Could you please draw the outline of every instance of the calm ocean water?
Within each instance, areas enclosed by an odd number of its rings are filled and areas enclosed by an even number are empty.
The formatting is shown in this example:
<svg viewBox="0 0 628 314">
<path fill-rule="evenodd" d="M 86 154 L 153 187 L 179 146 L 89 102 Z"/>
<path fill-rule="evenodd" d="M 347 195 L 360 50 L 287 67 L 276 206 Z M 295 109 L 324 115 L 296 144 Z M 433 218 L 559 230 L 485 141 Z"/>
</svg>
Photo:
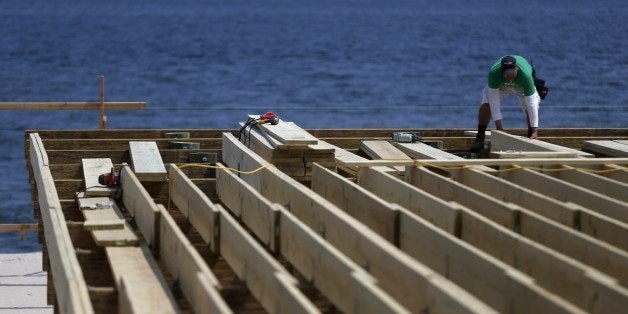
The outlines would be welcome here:
<svg viewBox="0 0 628 314">
<path fill-rule="evenodd" d="M 528 1 L 522 2 L 445 0 L 441 1 L 310 1 L 294 0 L 272 1 L 217 1 L 197 0 L 169 1 L 87 0 L 83 1 L 3 0 L 0 5 L 0 101 L 97 101 L 100 75 L 106 76 L 106 101 L 148 101 L 149 109 L 141 111 L 108 111 L 109 128 L 233 128 L 248 114 L 272 110 L 306 128 L 416 127 L 421 128 L 474 128 L 480 97 L 489 66 L 503 54 L 520 54 L 532 61 L 551 89 L 547 100 L 541 104 L 541 127 L 628 127 L 628 2 L 622 0 L 582 1 Z M 32 206 L 23 152 L 24 129 L 97 129 L 97 112 L 54 111 L 46 112 L 0 111 L 0 171 L 5 179 L 0 185 L 0 223 L 32 222 Z M 504 102 L 504 127 L 523 127 L 526 123 L 514 97 Z M 0 234 L 0 251 L 26 245 L 15 243 L 15 237 Z"/>
</svg>

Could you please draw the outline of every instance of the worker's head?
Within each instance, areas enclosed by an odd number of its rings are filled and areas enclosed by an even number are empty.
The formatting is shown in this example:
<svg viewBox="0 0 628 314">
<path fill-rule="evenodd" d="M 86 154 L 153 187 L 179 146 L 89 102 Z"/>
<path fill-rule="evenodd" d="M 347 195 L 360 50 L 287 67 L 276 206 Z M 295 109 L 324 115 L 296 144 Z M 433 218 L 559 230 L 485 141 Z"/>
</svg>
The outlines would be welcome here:
<svg viewBox="0 0 628 314">
<path fill-rule="evenodd" d="M 512 56 L 508 55 L 509 56 L 504 56 L 501 60 L 501 72 L 504 77 L 505 78 L 510 81 L 512 81 L 516 78 L 518 70 L 516 59 Z"/>
</svg>

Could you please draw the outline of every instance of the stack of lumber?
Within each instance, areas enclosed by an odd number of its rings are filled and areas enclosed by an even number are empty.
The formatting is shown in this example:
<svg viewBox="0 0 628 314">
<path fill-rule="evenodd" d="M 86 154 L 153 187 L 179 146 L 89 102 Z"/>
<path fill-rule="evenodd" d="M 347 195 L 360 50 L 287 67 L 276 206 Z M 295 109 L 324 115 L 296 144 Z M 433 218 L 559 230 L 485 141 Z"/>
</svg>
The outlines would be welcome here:
<svg viewBox="0 0 628 314">
<path fill-rule="evenodd" d="M 240 141 L 283 172 L 300 182 L 308 182 L 311 177 L 312 164 L 316 163 L 323 167 L 334 170 L 336 169 L 335 154 L 334 156 L 335 149 L 326 145 L 310 134 L 292 122 L 286 122 L 281 120 L 277 125 L 263 124 L 244 128 L 240 137 Z M 249 116 L 252 118 L 257 118 L 257 116 Z M 241 127 L 245 124 L 241 122 Z"/>
</svg>

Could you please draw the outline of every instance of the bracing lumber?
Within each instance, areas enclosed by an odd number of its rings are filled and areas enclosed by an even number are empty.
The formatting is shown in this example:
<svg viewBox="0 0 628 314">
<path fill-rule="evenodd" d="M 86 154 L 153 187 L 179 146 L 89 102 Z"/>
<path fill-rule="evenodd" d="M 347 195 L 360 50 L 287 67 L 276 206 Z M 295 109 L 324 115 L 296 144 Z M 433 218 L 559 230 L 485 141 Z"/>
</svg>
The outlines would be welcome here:
<svg viewBox="0 0 628 314">
<path fill-rule="evenodd" d="M 79 208 L 85 218 L 84 229 L 91 230 L 92 237 L 95 243 L 100 246 L 133 246 L 138 244 L 139 239 L 118 208 L 114 200 L 107 197 L 90 197 L 92 198 L 78 197 Z M 112 223 L 119 224 L 119 227 L 111 226 Z M 108 225 L 105 227 L 101 226 L 103 222 Z"/>
<path fill-rule="evenodd" d="M 209 199 L 205 193 L 197 186 L 174 164 L 170 164 L 169 179 L 170 177 L 170 199 L 187 218 L 192 225 L 199 233 L 205 242 L 210 245 L 213 252 L 218 252 L 218 221 L 219 210 Z"/>
<path fill-rule="evenodd" d="M 160 154 L 156 144 L 154 141 L 129 141 L 129 150 L 131 157 L 134 173 L 140 181 L 166 181 L 167 177 L 167 173 Z"/>
<path fill-rule="evenodd" d="M 30 141 L 30 161 L 37 188 L 39 206 L 43 222 L 46 245 L 50 263 L 50 268 L 55 288 L 56 299 L 60 313 L 90 313 L 94 312 L 89 296 L 86 283 L 72 243 L 50 170 L 48 158 L 40 137 L 36 132 L 29 135 Z"/>
<path fill-rule="evenodd" d="M 220 290 L 220 284 L 203 259 L 183 233 L 163 205 L 159 204 L 158 209 L 160 213 L 160 230 L 159 234 L 160 256 L 165 262 L 170 272 L 177 282 L 183 293 L 190 304 L 194 305 L 199 302 L 195 299 L 200 296 L 197 291 L 199 283 L 199 272 L 205 278 L 209 280 L 210 289 Z M 195 311 L 201 312 L 205 309 L 195 307 Z M 226 305 L 223 304 L 214 306 L 222 307 Z M 226 303 L 223 300 L 218 302 Z"/>
<path fill-rule="evenodd" d="M 568 313 L 579 311 L 572 305 L 534 283 L 532 278 L 449 234 L 426 221 L 404 210 L 400 210 L 400 246 L 402 250 L 467 290 L 500 312 L 525 313 L 556 312 Z"/>
<path fill-rule="evenodd" d="M 402 305 L 408 308 L 439 311 L 456 304 L 456 307 L 467 308 L 476 302 L 468 303 L 469 300 L 479 301 L 465 291 L 453 285 L 435 285 L 437 274 L 400 251 L 350 216 L 293 179 L 271 167 L 261 170 L 254 180 L 263 195 L 271 201 L 277 202 L 290 209 L 293 214 L 324 237 L 327 241 L 342 251 L 355 262 L 367 268 L 378 281 L 378 285 Z M 232 168 L 244 164 L 251 168 L 259 168 L 262 164 L 255 161 L 261 159 L 239 142 L 231 134 L 223 134 L 223 150 L 228 152 L 223 160 Z M 260 184 L 263 178 L 265 184 Z"/>
<path fill-rule="evenodd" d="M 110 158 L 86 158 L 82 160 L 82 166 L 85 183 L 85 196 L 112 196 L 117 189 L 114 187 L 108 187 L 99 183 L 98 179 L 100 175 L 110 173 L 113 166 Z"/>
<path fill-rule="evenodd" d="M 500 176 L 514 183 L 542 193 L 557 200 L 565 202 L 572 202 L 622 222 L 628 223 L 628 204 L 598 193 L 546 175 L 527 169 L 519 169 L 517 170 L 501 173 Z"/>
<path fill-rule="evenodd" d="M 501 131 L 496 130 L 492 132 L 491 139 L 491 151 L 545 151 L 564 152 L 568 152 L 576 154 L 580 157 L 584 157 L 591 158 L 595 156 L 592 154 L 569 148 L 546 142 L 540 140 L 530 139 L 525 137 L 512 135 Z"/>
<path fill-rule="evenodd" d="M 583 144 L 582 149 L 588 151 L 614 157 L 628 157 L 628 145 L 624 143 L 617 141 L 607 140 L 599 141 L 585 141 Z"/>
<path fill-rule="evenodd" d="M 102 107 L 100 102 L 0 102 L 0 110 L 53 110 L 51 109 L 60 110 L 76 110 L 85 109 L 98 110 Z M 146 102 L 103 102 L 104 109 L 109 110 L 127 110 L 144 109 L 148 106 Z"/>
<path fill-rule="evenodd" d="M 258 238 L 274 252 L 278 252 L 279 248 L 279 244 L 277 239 L 278 233 L 279 210 L 276 205 L 263 198 L 259 192 L 251 187 L 229 170 L 224 167 L 217 172 L 217 189 L 218 195 L 221 201 L 234 215 L 238 217 L 256 234 Z"/>
<path fill-rule="evenodd" d="M 226 210 L 221 209 L 220 220 L 220 253 L 238 276 L 244 281 L 251 292 L 269 312 L 302 313 L 319 313 L 318 309 L 300 292 L 296 286 L 298 282 L 249 235 L 231 216 Z"/>
<path fill-rule="evenodd" d="M 134 218 L 139 229 L 147 243 L 154 249 L 159 246 L 157 242 L 159 238 L 158 232 L 159 214 L 156 204 L 135 175 L 128 166 L 123 166 L 120 172 L 121 180 L 121 187 L 123 191 L 123 200 L 124 206 L 127 210 Z"/>
<path fill-rule="evenodd" d="M 336 173 L 322 167 L 315 165 L 312 172 L 312 190 L 319 194 L 344 211 L 374 231 L 389 242 L 395 245 L 398 244 L 398 235 L 397 231 L 398 213 L 396 207 L 371 193 L 367 190 L 357 185 Z"/>
<path fill-rule="evenodd" d="M 382 198 L 408 208 L 420 207 L 420 210 L 412 210 L 413 214 L 426 220 L 450 234 L 454 235 L 500 260 L 524 272 L 535 279 L 538 284 L 583 309 L 619 309 L 628 301 L 625 297 L 625 288 L 621 287 L 613 280 L 609 281 L 601 279 L 607 277 L 594 269 L 513 232 L 478 214 L 464 207 L 454 203 L 446 203 L 437 198 L 390 175 L 371 168 L 362 168 L 359 173 L 358 182 Z M 401 240 L 407 239 L 404 229 L 408 228 L 407 217 L 400 216 Z M 438 216 L 428 210 L 432 208 L 453 214 Z M 455 218 L 458 227 L 455 233 L 450 226 Z M 595 272 L 598 276 L 588 275 Z"/>
<path fill-rule="evenodd" d="M 117 247 L 109 246 L 105 248 L 116 286 L 123 295 L 121 299 L 125 300 L 126 305 L 123 307 L 130 309 L 136 313 L 175 313 L 179 312 L 178 306 L 156 262 L 152 256 L 149 249 L 144 245 L 138 247 Z M 122 282 L 124 286 L 120 289 Z"/>
<path fill-rule="evenodd" d="M 348 313 L 401 313 L 406 311 L 377 286 L 373 277 L 327 242 L 288 211 L 282 209 L 281 216 L 281 253 L 305 278 L 313 282 L 316 287 L 341 310 Z"/>
</svg>

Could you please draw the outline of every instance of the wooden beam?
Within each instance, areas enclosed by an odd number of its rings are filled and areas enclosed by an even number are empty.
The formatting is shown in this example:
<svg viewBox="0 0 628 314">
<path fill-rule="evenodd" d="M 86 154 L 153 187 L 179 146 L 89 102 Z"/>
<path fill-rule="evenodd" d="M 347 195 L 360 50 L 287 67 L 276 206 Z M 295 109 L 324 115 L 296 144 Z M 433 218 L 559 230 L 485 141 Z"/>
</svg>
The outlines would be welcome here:
<svg viewBox="0 0 628 314">
<path fill-rule="evenodd" d="M 129 147 L 134 173 L 140 181 L 167 181 L 167 172 L 158 149 L 156 143 L 152 141 L 129 141 Z"/>
<path fill-rule="evenodd" d="M 221 230 L 220 235 L 220 252 L 239 278 L 244 281 L 252 294 L 269 312 L 274 313 L 280 310 L 290 313 L 317 313 L 318 309 L 300 292 L 296 286 L 298 282 L 249 235 L 231 216 L 227 211 L 221 208 L 220 221 Z M 282 274 L 278 277 L 274 274 Z"/>
<path fill-rule="evenodd" d="M 99 176 L 103 174 L 110 173 L 113 167 L 111 159 L 107 158 L 86 158 L 81 160 L 83 172 L 83 177 L 85 181 L 85 196 L 104 196 L 111 197 L 116 192 L 117 188 L 115 187 L 108 187 L 99 183 Z"/>
<path fill-rule="evenodd" d="M 293 124 L 287 123 L 281 119 L 278 124 L 274 125 L 268 124 L 263 124 L 259 125 L 260 129 L 278 140 L 282 143 L 289 145 L 302 145 L 317 144 L 319 140 L 299 127 Z M 259 118 L 259 115 L 249 115 L 249 117 L 254 118 Z"/>
<path fill-rule="evenodd" d="M 312 228 L 330 243 L 343 252 L 355 262 L 368 269 L 370 274 L 377 278 L 380 287 L 405 307 L 415 309 L 437 310 L 450 307 L 454 304 L 462 309 L 471 306 L 468 300 L 479 301 L 465 291 L 452 285 L 442 284 L 436 277 L 440 276 L 401 252 L 391 244 L 329 202 L 288 176 L 271 167 L 261 170 L 256 176 L 255 186 L 260 189 L 263 196 L 286 207 L 304 223 Z M 244 164 L 251 168 L 258 168 L 261 164 L 253 153 L 229 134 L 223 134 L 223 151 L 229 152 L 223 160 L 231 167 Z M 264 184 L 260 184 L 263 178 Z"/>
<path fill-rule="evenodd" d="M 169 165 L 170 170 L 169 174 L 170 180 L 170 199 L 187 218 L 192 225 L 199 233 L 203 239 L 210 247 L 213 252 L 218 252 L 217 246 L 219 242 L 218 236 L 219 234 L 218 218 L 219 212 L 218 208 L 214 205 L 203 191 L 197 186 L 174 164 Z"/>
<path fill-rule="evenodd" d="M 89 296 L 86 283 L 73 246 L 59 200 L 49 168 L 49 161 L 44 147 L 38 134 L 29 134 L 30 142 L 30 164 L 37 187 L 37 197 L 42 217 L 46 244 L 55 291 L 57 304 L 60 312 L 69 313 L 90 313 L 94 312 Z"/>
<path fill-rule="evenodd" d="M 158 241 L 159 237 L 158 233 L 159 213 L 155 202 L 128 166 L 123 166 L 120 172 L 121 178 L 121 186 L 123 193 L 123 203 L 128 212 L 135 218 L 135 221 L 146 242 L 154 249 L 159 247 Z"/>
<path fill-rule="evenodd" d="M 368 141 L 362 141 L 360 144 L 360 150 L 362 151 L 372 159 L 379 160 L 379 159 L 392 160 L 408 160 L 413 159 L 407 155 L 388 141 L 380 140 L 370 140 Z M 400 173 L 406 170 L 403 166 L 398 166 L 393 168 Z"/>
<path fill-rule="evenodd" d="M 577 158 L 578 154 L 571 152 L 555 152 L 553 151 L 549 152 L 541 151 L 543 152 L 531 151 L 492 151 L 490 154 L 492 158 L 504 159 L 527 158 Z"/>
<path fill-rule="evenodd" d="M 427 159 L 450 160 L 463 160 L 463 158 L 443 151 L 423 143 L 417 142 L 415 143 L 395 143 L 395 146 L 410 156 L 416 159 Z"/>
<path fill-rule="evenodd" d="M 513 151 L 544 151 L 563 152 L 567 152 L 576 154 L 580 157 L 592 158 L 594 155 L 584 152 L 535 139 L 531 139 L 520 136 L 512 135 L 502 131 L 496 130 L 492 132 L 491 139 L 491 151 Z"/>
<path fill-rule="evenodd" d="M 518 169 L 518 170 L 501 173 L 500 176 L 514 183 L 538 192 L 562 202 L 571 202 L 575 203 L 609 217 L 620 221 L 624 223 L 628 223 L 628 205 L 624 202 L 609 197 L 582 187 L 527 169 Z"/>
<path fill-rule="evenodd" d="M 207 311 L 207 313 L 216 313 L 229 314 L 233 312 L 224 301 L 220 293 L 211 283 L 211 279 L 201 272 L 197 272 L 197 291 L 198 297 L 195 297 L 195 303 L 193 306 L 194 309 L 202 309 L 202 311 Z"/>
<path fill-rule="evenodd" d="M 564 165 L 576 166 L 577 165 L 585 165 L 589 166 L 596 165 L 624 165 L 628 164 L 628 158 L 559 158 L 501 159 L 473 159 L 451 160 L 418 159 L 409 161 L 373 160 L 360 159 L 350 160 L 336 159 L 340 166 L 349 167 L 395 166 L 429 166 L 431 165 L 445 167 L 474 166 L 474 165 L 497 166 L 509 166 L 513 165 L 524 166 L 541 166 Z"/>
<path fill-rule="evenodd" d="M 273 252 L 278 252 L 279 248 L 278 233 L 277 231 L 279 222 L 279 210 L 276 205 L 270 202 L 266 199 L 257 191 L 236 175 L 221 164 L 221 168 L 217 173 L 217 187 L 218 195 L 221 201 L 234 215 L 238 217 L 255 233 L 262 243 L 269 247 Z"/>
<path fill-rule="evenodd" d="M 85 109 L 92 110 L 100 110 L 101 102 L 0 102 L 0 110 L 81 110 Z M 143 109 L 147 108 L 147 102 L 104 102 L 104 109 L 111 110 L 130 110 Z"/>
<path fill-rule="evenodd" d="M 107 255 L 116 286 L 123 295 L 119 298 L 125 300 L 126 305 L 123 307 L 130 309 L 135 313 L 142 313 L 165 312 L 172 313 L 180 311 L 178 306 L 157 263 L 152 256 L 149 249 L 144 245 L 137 247 L 105 247 L 105 251 Z"/>
<path fill-rule="evenodd" d="M 398 246 L 398 216 L 397 207 L 383 200 L 372 193 L 336 173 L 322 167 L 315 165 L 312 170 L 312 190 L 320 195 L 374 231 L 389 242 Z"/>
<path fill-rule="evenodd" d="M 93 149 L 100 150 L 127 150 L 129 145 L 129 141 L 139 140 L 136 138 L 124 138 L 120 139 L 116 138 L 86 139 L 76 138 L 78 139 L 43 139 L 42 141 L 48 150 L 89 150 Z M 196 138 L 189 140 L 200 144 L 200 149 L 219 149 L 221 144 L 221 139 L 219 138 Z M 150 141 L 154 141 L 159 149 L 169 149 L 170 143 L 173 139 L 163 138 L 151 138 Z"/>
<path fill-rule="evenodd" d="M 160 257 L 166 264 L 170 273 L 178 283 L 183 294 L 190 304 L 195 305 L 198 303 L 197 297 L 199 297 L 197 290 L 199 283 L 199 273 L 209 280 L 210 288 L 214 290 L 221 290 L 221 285 L 201 256 L 180 229 L 163 205 L 159 204 L 158 208 L 160 215 L 160 239 L 159 243 L 160 247 Z M 195 312 L 201 312 L 206 309 L 195 308 Z M 224 300 L 220 303 L 226 304 Z"/>
<path fill-rule="evenodd" d="M 584 141 L 582 148 L 583 150 L 614 157 L 628 157 L 628 146 L 624 143 L 616 141 L 610 140 L 606 140 L 602 141 L 598 140 L 593 140 L 591 141 Z"/>
<path fill-rule="evenodd" d="M 617 182 L 617 181 L 601 176 L 594 173 L 588 172 L 568 166 L 564 166 L 560 169 L 566 169 L 563 171 L 540 171 L 543 173 L 581 187 L 607 196 L 623 202 L 628 202 L 628 183 Z"/>
<path fill-rule="evenodd" d="M 34 231 L 38 231 L 38 224 L 29 224 L 17 223 L 15 224 L 0 224 L 0 233 L 5 232 L 19 232 Z"/>
<path fill-rule="evenodd" d="M 77 200 L 81 211 L 86 220 L 87 228 L 95 224 L 91 231 L 92 236 L 95 243 L 100 246 L 134 246 L 138 244 L 139 240 L 132 228 L 124 218 L 113 199 L 106 197 L 94 197 L 88 198 L 80 196 Z M 115 228 L 111 227 L 107 228 L 100 227 L 101 222 L 97 219 L 104 219 L 107 224 L 114 222 L 121 224 L 121 228 Z M 85 224 L 83 228 L 87 230 Z"/>
<path fill-rule="evenodd" d="M 574 312 L 578 311 L 575 307 L 547 290 L 535 284 L 533 279 L 487 254 L 420 218 L 404 210 L 400 210 L 400 225 L 401 229 L 400 246 L 402 250 L 473 294 L 500 312 L 530 313 L 549 312 Z"/>
</svg>

